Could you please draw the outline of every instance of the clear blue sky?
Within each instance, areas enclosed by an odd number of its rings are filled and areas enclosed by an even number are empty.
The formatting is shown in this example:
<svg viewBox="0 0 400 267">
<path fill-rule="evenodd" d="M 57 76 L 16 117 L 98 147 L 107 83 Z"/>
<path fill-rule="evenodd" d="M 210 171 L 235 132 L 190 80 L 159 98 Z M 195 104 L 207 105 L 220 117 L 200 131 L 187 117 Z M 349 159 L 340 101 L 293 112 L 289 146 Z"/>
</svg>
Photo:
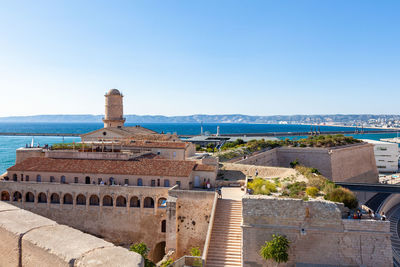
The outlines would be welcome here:
<svg viewBox="0 0 400 267">
<path fill-rule="evenodd" d="M 400 1 L 333 0 L 251 1 L 216 0 L 210 1 L 94 1 L 34 1 L 2 1 L 0 8 L 0 83 L 1 100 L 0 116 L 47 114 L 102 114 L 104 110 L 104 93 L 110 88 L 119 88 L 125 95 L 125 114 L 153 114 L 172 115 L 237 113 L 255 115 L 297 114 L 368 113 L 378 114 L 399 113 L 400 83 Z"/>
</svg>

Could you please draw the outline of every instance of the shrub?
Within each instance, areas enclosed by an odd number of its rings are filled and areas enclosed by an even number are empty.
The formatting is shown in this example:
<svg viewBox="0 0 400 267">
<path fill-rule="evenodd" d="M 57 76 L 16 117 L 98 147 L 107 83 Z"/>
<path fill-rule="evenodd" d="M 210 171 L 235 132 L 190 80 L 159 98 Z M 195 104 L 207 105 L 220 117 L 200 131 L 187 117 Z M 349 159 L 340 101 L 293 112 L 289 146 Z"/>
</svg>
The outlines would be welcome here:
<svg viewBox="0 0 400 267">
<path fill-rule="evenodd" d="M 195 256 L 200 257 L 201 255 L 201 251 L 199 247 L 192 247 L 190 251 L 191 255 L 191 256 Z M 202 266 L 202 264 L 201 259 L 194 259 L 192 266 Z"/>
<path fill-rule="evenodd" d="M 299 166 L 299 162 L 297 158 L 296 160 L 295 160 L 291 162 L 290 163 L 290 167 L 293 168 L 295 168 L 298 164 Z"/>
<path fill-rule="evenodd" d="M 149 251 L 146 244 L 142 242 L 131 245 L 129 250 L 135 252 L 139 254 L 144 258 L 145 262 L 145 267 L 155 267 L 155 264 L 149 260 L 148 261 L 147 255 Z"/>
<path fill-rule="evenodd" d="M 288 262 L 288 257 L 289 241 L 285 236 L 277 235 L 274 234 L 272 240 L 267 242 L 265 242 L 265 245 L 261 247 L 260 254 L 265 260 L 273 260 L 278 263 Z"/>
<path fill-rule="evenodd" d="M 248 184 L 248 188 L 252 190 L 254 194 L 270 195 L 273 192 L 277 192 L 276 184 L 264 179 L 260 178 L 255 178 L 254 180 L 249 182 Z"/>
<path fill-rule="evenodd" d="M 314 198 L 318 195 L 319 191 L 320 190 L 316 187 L 307 187 L 306 189 L 306 193 L 307 195 L 312 197 Z"/>
<path fill-rule="evenodd" d="M 304 182 L 297 182 L 290 184 L 285 187 L 289 190 L 289 196 L 293 198 L 301 198 L 304 196 L 306 187 L 306 183 Z"/>
<path fill-rule="evenodd" d="M 162 261 L 161 267 L 167 267 L 171 265 L 172 265 L 173 261 L 172 259 L 169 259 L 167 260 L 163 262 Z"/>
<path fill-rule="evenodd" d="M 354 209 L 358 207 L 358 202 L 356 197 L 353 192 L 345 188 L 339 187 L 338 187 L 329 192 L 325 197 L 325 199 L 336 202 L 340 202 L 350 209 Z"/>
</svg>

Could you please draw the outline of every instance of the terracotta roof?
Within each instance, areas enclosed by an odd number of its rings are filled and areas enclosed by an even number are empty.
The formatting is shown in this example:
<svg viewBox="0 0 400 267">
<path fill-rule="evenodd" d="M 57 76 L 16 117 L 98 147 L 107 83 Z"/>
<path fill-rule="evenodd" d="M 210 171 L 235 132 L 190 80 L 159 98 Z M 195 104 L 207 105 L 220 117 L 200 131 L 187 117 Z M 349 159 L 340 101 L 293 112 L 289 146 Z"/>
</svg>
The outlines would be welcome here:
<svg viewBox="0 0 400 267">
<path fill-rule="evenodd" d="M 196 164 L 195 168 L 193 169 L 196 171 L 213 171 L 213 173 L 216 169 L 216 166 L 208 165 L 200 164 Z"/>
<path fill-rule="evenodd" d="M 155 176 L 188 177 L 197 165 L 194 161 L 165 160 L 163 159 L 143 159 L 131 161 L 101 160 L 73 159 L 57 159 L 32 157 L 7 169 L 7 171 L 25 171 L 44 172 L 73 173 L 108 174 L 132 175 Z"/>
<path fill-rule="evenodd" d="M 165 142 L 155 141 L 135 140 L 131 140 L 127 145 L 127 146 L 132 147 L 137 147 L 156 148 L 161 148 L 182 149 L 186 148 L 188 144 L 184 142 L 171 142 L 169 141 Z"/>
</svg>

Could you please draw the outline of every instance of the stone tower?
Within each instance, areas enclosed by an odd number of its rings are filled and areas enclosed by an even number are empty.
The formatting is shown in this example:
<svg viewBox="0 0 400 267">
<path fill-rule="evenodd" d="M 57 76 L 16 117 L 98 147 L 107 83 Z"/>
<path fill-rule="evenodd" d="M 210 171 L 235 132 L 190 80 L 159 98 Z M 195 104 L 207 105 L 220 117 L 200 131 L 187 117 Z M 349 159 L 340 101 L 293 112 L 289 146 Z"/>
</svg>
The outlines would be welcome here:
<svg viewBox="0 0 400 267">
<path fill-rule="evenodd" d="M 116 89 L 110 89 L 105 95 L 105 117 L 103 118 L 104 126 L 105 128 L 114 127 L 122 127 L 124 126 L 125 118 L 123 118 L 123 95 Z"/>
</svg>

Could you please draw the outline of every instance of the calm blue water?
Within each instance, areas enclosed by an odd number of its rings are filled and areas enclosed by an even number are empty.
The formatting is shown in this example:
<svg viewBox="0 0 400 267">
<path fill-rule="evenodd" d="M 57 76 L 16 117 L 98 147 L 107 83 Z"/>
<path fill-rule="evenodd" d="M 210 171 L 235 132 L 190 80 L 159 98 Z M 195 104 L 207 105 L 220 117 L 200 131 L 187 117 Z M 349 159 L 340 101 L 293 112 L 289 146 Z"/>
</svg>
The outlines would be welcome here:
<svg viewBox="0 0 400 267">
<path fill-rule="evenodd" d="M 103 123 L 0 123 L 0 132 L 38 133 L 75 133 L 80 134 L 89 132 L 103 127 Z M 219 124 L 221 134 L 226 133 L 255 133 L 278 132 L 289 132 L 310 131 L 310 126 L 304 125 L 290 125 L 268 124 Z M 26 145 L 31 143 L 33 137 L 27 136 L 0 136 L 0 174 L 4 173 L 8 167 L 12 166 L 15 162 L 15 150 Z M 176 133 L 182 135 L 186 134 L 191 135 L 200 133 L 200 124 L 184 123 L 157 124 L 151 123 L 143 123 L 140 125 L 158 132 L 165 132 Z M 35 145 L 53 144 L 63 142 L 63 137 L 34 137 L 34 141 Z M 378 140 L 382 138 L 391 138 L 396 136 L 396 134 L 364 134 L 362 135 L 352 135 L 358 138 L 362 138 Z M 346 127 L 321 126 L 320 131 L 345 131 L 352 130 L 352 128 Z M 204 131 L 208 131 L 212 134 L 216 133 L 218 124 L 203 124 Z M 64 142 L 80 141 L 80 137 L 65 137 Z M 136 124 L 125 124 L 128 126 L 133 126 Z M 291 137 L 299 139 L 299 137 Z"/>
</svg>

